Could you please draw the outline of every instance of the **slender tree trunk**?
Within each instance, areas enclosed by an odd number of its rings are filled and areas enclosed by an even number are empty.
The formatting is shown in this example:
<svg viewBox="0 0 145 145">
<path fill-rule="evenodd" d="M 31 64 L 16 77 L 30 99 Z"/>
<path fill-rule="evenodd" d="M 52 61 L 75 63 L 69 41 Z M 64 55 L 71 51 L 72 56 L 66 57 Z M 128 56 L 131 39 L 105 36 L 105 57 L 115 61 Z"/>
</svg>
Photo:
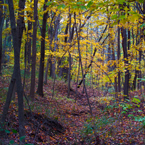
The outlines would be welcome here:
<svg viewBox="0 0 145 145">
<path fill-rule="evenodd" d="M 95 48 L 93 54 L 91 61 L 86 70 L 81 81 L 80 82 L 77 87 L 79 88 L 83 82 L 83 78 L 84 80 L 86 76 L 89 70 L 89 69 L 91 66 L 93 62 L 93 59 L 96 53 L 97 49 L 98 48 Z M 107 29 L 107 24 L 101 35 L 99 39 L 98 38 L 98 42 L 100 42 L 103 36 L 103 35 Z M 107 36 L 101 44 L 102 45 L 103 45 L 106 39 L 109 35 L 107 35 Z"/>
<path fill-rule="evenodd" d="M 129 71 L 127 67 L 128 67 L 128 62 L 127 57 L 128 59 L 127 48 L 127 42 L 126 29 L 122 27 L 121 29 L 122 33 L 122 42 L 124 57 L 126 69 L 125 74 L 124 90 L 124 98 L 127 99 L 128 99 L 128 95 L 129 85 Z"/>
<path fill-rule="evenodd" d="M 37 28 L 37 18 L 38 20 L 37 15 L 37 6 L 38 0 L 34 0 L 34 18 L 35 22 L 33 24 L 33 42 L 32 57 L 32 63 L 31 78 L 31 85 L 30 92 L 30 96 L 32 100 L 34 99 L 35 87 L 35 72 L 36 58 L 36 42 Z"/>
<path fill-rule="evenodd" d="M 42 38 L 41 39 L 41 54 L 40 63 L 39 74 L 39 78 L 37 92 L 39 95 L 43 97 L 44 96 L 43 91 L 43 83 L 44 69 L 44 64 L 45 50 L 45 37 L 46 29 L 46 25 L 48 14 L 48 12 L 46 12 L 44 13 L 43 18 L 42 30 L 41 34 Z M 44 9 L 45 12 L 46 10 L 47 7 L 46 4 L 48 0 L 45 0 Z"/>
<path fill-rule="evenodd" d="M 137 81 L 138 71 L 136 68 L 136 65 L 135 68 L 135 75 L 133 81 L 132 91 L 133 90 L 137 89 L 136 88 Z M 136 44 L 137 46 L 139 42 L 138 37 L 138 26 L 137 24 L 137 29 L 136 40 Z M 135 58 L 137 62 L 137 51 L 136 53 L 136 58 Z M 133 33 L 132 31 L 132 35 L 134 36 Z M 134 37 L 132 38 L 134 39 Z"/>
<path fill-rule="evenodd" d="M 78 34 L 77 27 L 76 28 L 76 33 L 78 42 L 78 46 L 79 58 L 81 68 L 82 72 L 82 76 L 84 76 L 83 72 L 84 73 L 83 71 L 83 67 L 81 58 L 80 45 L 80 38 Z M 92 108 L 90 104 L 89 98 L 87 92 L 87 90 L 85 84 L 84 78 L 83 77 L 83 82 L 84 88 L 86 95 L 88 103 L 90 109 L 90 113 L 92 116 Z M 75 24 L 76 22 L 76 17 L 75 19 Z"/>
<path fill-rule="evenodd" d="M 32 37 L 32 35 L 31 32 L 29 32 L 32 29 L 32 22 L 28 21 L 28 32 L 27 32 L 27 37 L 29 38 L 27 40 L 29 40 L 27 41 L 26 54 L 27 55 L 28 69 L 27 69 L 27 73 L 30 74 L 30 66 L 31 64 L 30 63 L 31 63 L 31 37 Z M 37 30 L 35 30 L 36 32 L 35 33 L 37 33 Z M 36 44 L 36 40 L 34 40 Z M 34 9 L 35 9 L 35 6 L 34 6 Z M 35 16 L 36 14 L 34 13 Z M 31 17 L 31 14 L 30 17 Z M 35 4 L 34 4 L 35 5 Z M 37 7 L 37 6 L 36 6 Z M 37 29 L 37 28 L 36 28 Z"/>
<path fill-rule="evenodd" d="M 129 40 L 131 39 L 130 36 L 130 29 L 128 29 L 128 39 L 127 37 L 128 50 L 130 50 L 131 41 Z M 131 87 L 130 86 L 130 82 L 129 81 L 131 77 L 131 74 L 128 69 L 128 74 L 129 72 L 128 77 L 129 77 L 128 84 L 129 85 L 128 87 L 129 91 Z M 129 4 L 127 5 L 128 11 L 129 11 L 130 7 L 129 8 Z M 130 24 L 130 22 L 128 22 L 128 27 Z M 130 55 L 131 54 L 128 54 L 128 58 Z M 129 14 L 128 12 L 128 17 L 129 15 Z M 129 61 L 128 64 L 130 63 Z"/>
<path fill-rule="evenodd" d="M 2 120 L 1 120 L 3 124 L 5 122 L 6 116 L 8 112 L 8 110 L 11 100 L 13 89 L 16 81 L 17 88 L 18 100 L 18 106 L 19 124 L 19 132 L 20 138 L 22 135 L 23 137 L 25 133 L 24 130 L 24 114 L 23 97 L 23 90 L 21 81 L 20 66 L 20 50 L 21 42 L 24 26 L 24 17 L 19 16 L 22 15 L 24 15 L 24 12 L 19 12 L 18 14 L 17 29 L 16 26 L 14 11 L 13 1 L 12 0 L 8 0 L 9 9 L 10 15 L 11 29 L 13 38 L 14 56 L 14 70 L 11 81 L 9 87 L 8 91 L 7 96 L 6 102 L 3 109 Z M 25 0 L 20 0 L 19 3 L 19 10 L 22 11 L 23 11 L 25 4 Z"/>
<path fill-rule="evenodd" d="M 3 7 L 2 3 L 3 5 L 3 0 L 0 0 L 0 5 L 1 3 L 0 8 L 0 74 L 2 74 L 2 30 L 4 22 L 3 11 Z"/>
<path fill-rule="evenodd" d="M 53 33 L 54 31 L 52 22 L 51 21 L 49 30 L 50 34 L 49 33 L 50 37 L 49 35 L 50 43 L 50 44 L 49 47 L 50 45 L 49 50 L 52 51 L 53 51 L 52 47 L 53 37 Z M 52 61 L 53 57 L 51 54 L 49 59 L 48 57 L 50 65 L 50 77 L 53 77 L 53 72 L 54 74 L 53 69 L 54 71 L 53 67 L 54 65 L 53 64 L 53 59 Z M 51 10 L 51 14 L 52 16 L 52 12 Z M 53 22 L 53 17 L 52 20 Z"/>
<path fill-rule="evenodd" d="M 9 37 L 10 37 L 12 36 L 8 36 L 6 33 L 6 36 L 4 40 L 3 50 L 2 54 L 3 52 L 2 57 L 2 61 L 5 66 L 8 61 L 7 58 L 7 54 L 6 56 L 5 53 L 7 49 L 8 45 L 7 46 L 8 41 L 7 43 Z M 9 18 L 6 18 L 6 23 L 5 28 L 6 30 L 9 26 Z"/>
<path fill-rule="evenodd" d="M 69 55 L 68 62 L 69 65 L 68 70 L 68 93 L 67 97 L 69 98 L 70 93 L 70 89 L 71 77 L 70 78 L 71 72 L 70 74 L 71 68 L 71 55 L 69 51 L 68 50 Z M 70 7 L 69 10 L 69 43 L 71 43 L 71 18 Z"/>
<path fill-rule="evenodd" d="M 118 64 L 119 66 L 120 54 L 120 27 L 118 25 L 118 37 L 117 42 L 118 46 L 116 47 L 118 47 L 117 54 Z M 120 94 L 121 90 L 121 85 L 120 81 L 121 79 L 120 75 L 121 75 L 120 71 L 119 69 L 118 76 L 118 91 Z M 118 23 L 119 25 L 119 22 Z"/>
<path fill-rule="evenodd" d="M 50 54 L 47 59 L 46 70 L 45 69 L 44 83 L 47 84 L 47 78 L 48 70 L 50 67 L 50 71 L 49 76 L 52 77 L 52 59 L 51 61 L 52 56 Z M 52 24 L 50 24 L 50 28 L 48 28 L 48 34 L 50 35 L 48 35 L 50 43 L 49 44 L 49 51 L 52 51 L 52 47 L 51 47 L 53 39 L 53 33 L 52 35 L 53 31 L 52 33 L 53 29 Z"/>
<path fill-rule="evenodd" d="M 124 99 L 128 99 L 128 95 L 129 85 L 129 71 L 127 67 L 128 67 L 128 62 L 127 58 L 128 60 L 127 46 L 127 33 L 125 32 L 127 32 L 126 28 L 122 27 L 121 28 L 122 40 L 122 44 L 124 57 L 124 61 L 126 69 L 125 70 L 125 75 L 124 90 Z M 124 8 L 126 7 L 126 3 L 123 3 L 121 10 L 123 11 L 122 14 L 123 15 L 125 15 Z"/>
<path fill-rule="evenodd" d="M 60 13 L 56 18 L 55 22 L 55 26 L 54 31 L 55 29 L 54 40 L 54 47 L 53 51 L 54 53 L 57 49 L 57 42 L 58 36 L 57 38 L 58 34 L 59 27 L 60 21 Z M 56 59 L 53 55 L 53 59 L 52 70 L 53 73 L 52 76 L 54 79 L 56 77 L 55 72 Z"/>
</svg>

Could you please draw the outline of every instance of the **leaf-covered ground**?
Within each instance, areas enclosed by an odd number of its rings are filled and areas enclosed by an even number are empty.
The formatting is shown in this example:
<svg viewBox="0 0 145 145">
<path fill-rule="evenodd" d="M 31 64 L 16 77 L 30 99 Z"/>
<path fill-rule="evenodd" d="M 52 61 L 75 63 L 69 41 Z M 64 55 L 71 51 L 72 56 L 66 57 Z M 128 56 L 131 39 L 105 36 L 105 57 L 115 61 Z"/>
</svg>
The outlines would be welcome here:
<svg viewBox="0 0 145 145">
<path fill-rule="evenodd" d="M 87 88 L 88 93 L 90 102 L 92 108 L 93 116 L 90 115 L 90 111 L 85 93 L 83 93 L 83 88 L 78 89 L 76 95 L 76 88 L 75 83 L 71 85 L 73 90 L 70 92 L 70 96 L 71 97 L 67 98 L 67 93 L 68 91 L 66 83 L 57 80 L 55 83 L 55 90 L 54 95 L 52 98 L 53 88 L 53 80 L 48 80 L 48 84 L 44 86 L 44 97 L 40 97 L 36 93 L 34 102 L 29 101 L 29 106 L 24 96 L 25 116 L 25 127 L 26 135 L 25 139 L 26 143 L 45 145 L 49 144 L 50 145 L 60 144 L 61 145 L 74 145 L 93 144 L 122 145 L 145 145 L 145 129 L 142 123 L 145 115 L 145 101 L 142 96 L 143 96 L 141 91 L 135 91 L 130 94 L 130 100 L 133 100 L 134 96 L 138 96 L 137 99 L 142 100 L 138 102 L 132 101 L 125 104 L 122 100 L 122 95 L 116 101 L 113 96 L 109 93 L 97 90 L 98 89 Z M 1 133 L 1 142 L 8 144 L 10 143 L 19 144 L 18 125 L 18 118 L 17 95 L 15 95 L 15 99 L 12 100 L 7 117 L 5 128 L 5 132 Z M 6 97 L 6 94 L 8 90 L 9 82 L 8 78 L 0 77 L 0 112 L 2 112 Z M 30 87 L 29 81 L 27 81 L 25 86 L 25 92 L 27 99 L 28 97 Z M 31 111 L 29 108 L 30 105 Z"/>
</svg>

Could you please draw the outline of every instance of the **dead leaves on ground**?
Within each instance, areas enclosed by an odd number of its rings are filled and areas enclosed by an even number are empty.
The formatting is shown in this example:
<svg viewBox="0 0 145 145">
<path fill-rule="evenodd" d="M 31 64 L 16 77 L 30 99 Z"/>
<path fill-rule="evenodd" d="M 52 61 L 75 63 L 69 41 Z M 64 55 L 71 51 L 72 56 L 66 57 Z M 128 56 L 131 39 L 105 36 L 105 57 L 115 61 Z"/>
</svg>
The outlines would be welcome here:
<svg viewBox="0 0 145 145">
<path fill-rule="evenodd" d="M 66 145 L 73 144 L 82 144 L 80 143 L 89 144 L 97 144 L 97 136 L 99 135 L 100 144 L 134 144 L 132 143 L 140 144 L 144 144 L 144 136 L 145 134 L 144 129 L 139 131 L 138 131 L 142 124 L 139 122 L 135 121 L 127 115 L 130 114 L 140 116 L 144 116 L 145 106 L 141 103 L 141 108 L 134 107 L 126 114 L 121 114 L 123 108 L 119 107 L 106 108 L 108 105 L 113 106 L 114 102 L 112 103 L 113 98 L 107 94 L 104 97 L 102 92 L 94 89 L 88 88 L 87 90 L 90 98 L 90 102 L 93 110 L 93 116 L 91 116 L 85 94 L 82 94 L 83 88 L 81 88 L 78 90 L 80 97 L 75 101 L 76 97 L 75 93 L 71 92 L 70 98 L 67 98 L 67 86 L 64 82 L 60 81 L 56 81 L 55 86 L 55 94 L 52 99 L 52 91 L 53 81 L 48 79 L 48 84 L 44 86 L 44 97 L 40 97 L 36 94 L 34 102 L 30 102 L 31 110 L 32 108 L 33 115 L 30 114 L 27 103 L 25 101 L 25 125 L 26 137 L 25 139 L 27 143 L 40 144 L 46 145 L 49 144 L 62 144 Z M 6 129 L 11 131 L 6 134 L 3 139 L 15 140 L 15 144 L 19 142 L 19 138 L 18 133 L 13 133 L 11 130 L 12 128 L 18 131 L 18 116 L 17 101 L 17 97 L 11 104 L 7 121 L 8 123 Z M 0 106 L 1 113 L 5 101 L 1 99 L 0 102 L 1 108 Z M 0 84 L 0 88 L 4 90 L 4 88 L 9 85 L 4 83 Z M 110 118 L 114 121 L 111 121 L 105 124 L 105 120 L 109 120 Z M 75 85 L 72 84 L 72 87 L 75 91 Z M 112 99 L 108 100 L 107 95 Z M 99 125 L 96 131 L 96 124 Z M 119 102 L 116 102 L 117 105 L 120 106 Z M 137 113 L 137 110 L 143 111 Z M 104 121 L 100 120 L 104 117 Z M 139 92 L 135 92 L 136 95 Z M 25 93 L 28 94 L 27 90 Z"/>
</svg>

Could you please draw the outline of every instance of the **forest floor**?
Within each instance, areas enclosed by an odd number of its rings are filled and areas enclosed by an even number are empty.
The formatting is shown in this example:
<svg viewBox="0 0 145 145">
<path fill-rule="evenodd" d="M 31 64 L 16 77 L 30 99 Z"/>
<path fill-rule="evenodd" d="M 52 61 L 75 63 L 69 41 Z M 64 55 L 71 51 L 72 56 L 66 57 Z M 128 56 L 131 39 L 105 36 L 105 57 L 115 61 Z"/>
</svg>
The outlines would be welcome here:
<svg viewBox="0 0 145 145">
<path fill-rule="evenodd" d="M 24 96 L 25 118 L 25 130 L 26 134 L 25 139 L 26 143 L 39 145 L 86 145 L 97 145 L 101 144 L 112 145 L 145 145 L 145 128 L 143 124 L 145 121 L 145 99 L 143 100 L 143 96 L 141 91 L 135 91 L 130 93 L 130 98 L 132 101 L 125 103 L 121 100 L 123 100 L 121 95 L 118 100 L 114 99 L 113 95 L 109 94 L 97 89 L 87 88 L 89 98 L 92 109 L 92 115 L 90 114 L 90 110 L 86 96 L 83 92 L 83 87 L 78 89 L 78 95 L 73 91 L 70 92 L 70 96 L 71 97 L 67 98 L 67 94 L 68 90 L 65 82 L 56 80 L 55 87 L 54 95 L 52 98 L 53 80 L 48 80 L 47 85 L 44 85 L 44 97 L 40 97 L 36 93 L 34 101 L 29 101 L 29 106 Z M 4 135 L 0 134 L 1 144 L 19 144 L 20 141 L 18 131 L 18 110 L 17 103 L 18 105 L 17 93 L 14 99 L 12 100 L 7 117 Z M 5 101 L 10 79 L 6 77 L 0 77 L 0 111 L 2 115 L 3 108 Z M 27 99 L 29 93 L 30 87 L 30 83 L 31 82 L 27 81 L 25 87 L 25 92 Z M 73 90 L 77 90 L 75 84 L 72 84 L 71 86 Z M 37 89 L 37 83 L 36 86 Z"/>
</svg>

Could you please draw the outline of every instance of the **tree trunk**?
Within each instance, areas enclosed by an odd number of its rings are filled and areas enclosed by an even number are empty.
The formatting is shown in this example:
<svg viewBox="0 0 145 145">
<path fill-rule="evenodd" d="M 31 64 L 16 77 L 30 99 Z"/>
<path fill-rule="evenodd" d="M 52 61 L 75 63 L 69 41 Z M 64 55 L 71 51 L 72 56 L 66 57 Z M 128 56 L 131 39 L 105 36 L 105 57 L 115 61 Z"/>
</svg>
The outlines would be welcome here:
<svg viewBox="0 0 145 145">
<path fill-rule="evenodd" d="M 57 38 L 58 34 L 59 27 L 60 21 L 60 13 L 56 18 L 55 22 L 55 26 L 54 31 L 55 29 L 54 40 L 54 47 L 53 51 L 54 53 L 57 49 L 57 42 L 58 36 Z M 53 78 L 55 78 L 56 77 L 55 72 L 56 59 L 53 55 L 52 71 L 53 72 L 52 77 Z"/>
<path fill-rule="evenodd" d="M 20 12 L 23 11 L 25 4 L 25 0 L 20 0 L 19 3 L 19 11 L 18 15 L 17 28 L 16 25 L 14 11 L 13 1 L 12 0 L 8 0 L 9 9 L 10 15 L 11 26 L 11 30 L 13 38 L 14 56 L 14 70 L 11 81 L 9 87 L 8 91 L 7 96 L 6 102 L 3 109 L 2 119 L 2 123 L 4 123 L 6 118 L 7 112 L 8 114 L 8 109 L 10 104 L 13 90 L 15 83 L 16 80 L 17 89 L 18 99 L 18 106 L 19 124 L 19 132 L 20 138 L 22 135 L 23 137 L 25 133 L 24 130 L 24 114 L 23 97 L 23 90 L 21 81 L 20 66 L 20 50 L 21 42 L 24 26 L 24 18 L 19 15 L 24 15 L 24 12 Z"/>
<path fill-rule="evenodd" d="M 3 11 L 3 5 L 0 5 L 0 74 L 2 74 L 2 30 L 4 22 Z M 0 4 L 3 4 L 3 0 L 0 0 Z"/>
<path fill-rule="evenodd" d="M 127 58 L 128 60 L 127 46 L 127 36 L 126 32 L 127 32 L 126 28 L 122 27 L 121 28 L 122 40 L 122 44 L 124 57 L 124 61 L 126 69 L 125 70 L 125 75 L 124 90 L 124 99 L 128 99 L 128 95 L 129 85 L 129 71 L 127 67 L 128 67 L 128 62 Z M 123 4 L 121 9 L 123 10 L 122 15 L 125 15 L 124 8 L 126 7 L 126 3 Z"/>
<path fill-rule="evenodd" d="M 118 46 L 116 47 L 118 47 L 117 54 L 118 64 L 119 66 L 120 54 L 120 27 L 118 25 L 118 37 L 117 42 Z M 121 90 L 121 86 L 120 79 L 121 81 L 120 75 L 120 71 L 119 69 L 118 76 L 118 91 L 120 94 Z M 119 25 L 119 22 L 118 23 Z"/>
<path fill-rule="evenodd" d="M 42 30 L 41 34 L 42 38 L 41 39 L 41 54 L 40 63 L 39 74 L 39 78 L 37 92 L 39 95 L 43 97 L 44 93 L 43 95 L 43 83 L 44 69 L 44 64 L 45 50 L 45 37 L 46 29 L 46 25 L 48 14 L 48 12 L 46 12 L 44 13 L 43 18 Z M 48 0 L 45 0 L 44 9 L 45 12 L 47 7 L 46 4 Z"/>
<path fill-rule="evenodd" d="M 35 22 L 33 24 L 33 42 L 32 57 L 32 65 L 31 76 L 31 80 L 30 95 L 31 99 L 34 100 L 35 86 L 35 72 L 36 58 L 36 42 L 37 28 L 37 18 L 38 20 L 37 15 L 37 6 L 38 0 L 34 0 L 34 18 Z"/>
<path fill-rule="evenodd" d="M 7 55 L 5 55 L 5 53 L 7 49 L 8 45 L 5 45 L 9 42 L 7 42 L 8 40 L 7 39 L 12 36 L 8 36 L 6 33 L 6 36 L 4 40 L 3 50 L 2 55 L 2 61 L 5 67 L 6 65 L 6 63 L 10 61 L 7 60 Z M 9 26 L 9 18 L 6 18 L 6 23 L 5 28 L 6 30 Z"/>
<path fill-rule="evenodd" d="M 124 88 L 124 98 L 127 99 L 128 99 L 128 95 L 129 83 L 129 71 L 127 67 L 128 67 L 128 63 L 127 58 L 128 58 L 127 49 L 127 42 L 126 29 L 122 27 L 121 29 L 122 35 L 122 44 L 124 56 L 125 64 L 126 68 L 125 71 L 126 69 L 125 73 L 125 77 Z"/>
<path fill-rule="evenodd" d="M 76 28 L 76 32 L 78 44 L 78 45 L 79 59 L 82 73 L 82 76 L 84 76 L 83 71 L 83 67 L 81 58 L 80 45 L 80 36 L 78 35 L 77 26 Z M 83 77 L 83 82 L 84 88 L 86 95 L 89 107 L 90 111 L 91 116 L 92 114 L 92 109 L 89 99 L 85 85 L 85 82 Z M 75 19 L 75 24 L 76 22 L 76 17 Z"/>
<path fill-rule="evenodd" d="M 31 32 L 29 32 L 32 29 L 32 22 L 28 21 L 28 32 L 27 32 L 27 37 L 29 38 L 27 39 L 28 41 L 27 41 L 27 47 L 26 47 L 27 49 L 26 49 L 27 62 L 28 62 L 28 69 L 27 69 L 27 73 L 30 74 L 30 65 L 31 65 L 30 63 L 32 62 L 30 61 L 31 60 L 31 37 L 32 37 L 32 35 Z M 37 29 L 35 30 L 36 32 L 35 33 L 37 33 Z M 36 43 L 36 40 L 33 41 Z M 34 9 L 35 9 L 35 6 L 34 6 Z M 34 15 L 37 15 L 34 13 Z M 37 7 L 37 4 L 36 7 Z M 35 5 L 35 4 L 34 4 Z M 36 11 L 37 11 L 37 10 Z M 34 18 L 35 19 L 35 18 Z M 35 47 L 35 46 L 34 47 Z"/>
</svg>

